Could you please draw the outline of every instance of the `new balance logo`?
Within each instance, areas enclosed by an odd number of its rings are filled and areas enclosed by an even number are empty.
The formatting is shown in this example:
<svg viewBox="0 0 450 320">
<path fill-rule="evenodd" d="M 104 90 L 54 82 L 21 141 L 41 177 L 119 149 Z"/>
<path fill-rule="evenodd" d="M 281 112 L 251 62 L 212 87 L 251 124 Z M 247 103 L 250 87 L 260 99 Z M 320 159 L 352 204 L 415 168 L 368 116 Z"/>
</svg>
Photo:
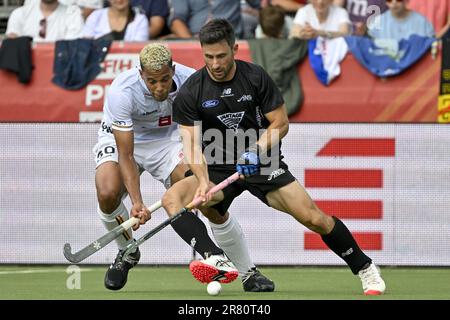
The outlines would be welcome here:
<svg viewBox="0 0 450 320">
<path fill-rule="evenodd" d="M 241 111 L 243 112 L 232 113 L 228 113 L 217 116 L 218 119 L 226 126 L 230 129 L 233 129 L 236 133 L 240 123 L 242 120 L 245 113 L 245 111 Z"/>
<path fill-rule="evenodd" d="M 242 97 L 237 100 L 237 102 L 252 101 L 252 96 L 250 95 L 243 95 Z"/>
<path fill-rule="evenodd" d="M 230 88 L 225 88 L 222 93 L 221 97 L 223 98 L 224 97 L 231 97 L 235 95 L 232 93 L 232 89 Z"/>
<path fill-rule="evenodd" d="M 272 172 L 267 180 L 267 181 L 271 181 L 271 180 L 276 178 L 281 175 L 285 173 L 285 170 L 281 168 L 278 169 Z"/>
<path fill-rule="evenodd" d="M 348 256 L 353 253 L 353 248 L 351 248 L 341 254 L 342 258 L 345 258 L 343 257 Z"/>
</svg>

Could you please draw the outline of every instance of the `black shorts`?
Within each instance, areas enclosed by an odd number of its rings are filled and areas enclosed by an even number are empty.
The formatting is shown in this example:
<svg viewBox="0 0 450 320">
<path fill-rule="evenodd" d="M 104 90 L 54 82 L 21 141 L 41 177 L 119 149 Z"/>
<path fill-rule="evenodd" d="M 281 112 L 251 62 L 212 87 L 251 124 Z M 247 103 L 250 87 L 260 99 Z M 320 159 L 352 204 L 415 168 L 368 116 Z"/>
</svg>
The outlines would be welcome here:
<svg viewBox="0 0 450 320">
<path fill-rule="evenodd" d="M 245 180 L 240 179 L 223 189 L 224 196 L 224 200 L 211 207 L 218 210 L 221 215 L 224 215 L 227 211 L 234 199 L 246 190 L 258 198 L 267 205 L 269 205 L 266 198 L 267 193 L 278 189 L 296 180 L 289 170 L 287 164 L 280 160 L 280 167 L 268 175 L 256 175 L 245 178 Z M 215 184 L 219 183 L 236 172 L 235 167 L 233 166 L 208 166 L 209 179 Z"/>
</svg>

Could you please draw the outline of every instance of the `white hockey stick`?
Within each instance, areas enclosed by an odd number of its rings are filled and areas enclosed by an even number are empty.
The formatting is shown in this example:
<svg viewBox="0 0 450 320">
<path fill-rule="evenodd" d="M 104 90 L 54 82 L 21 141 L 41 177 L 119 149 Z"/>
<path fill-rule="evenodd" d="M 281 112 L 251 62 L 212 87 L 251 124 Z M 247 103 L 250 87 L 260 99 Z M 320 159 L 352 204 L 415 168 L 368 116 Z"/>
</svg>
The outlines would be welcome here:
<svg viewBox="0 0 450 320">
<path fill-rule="evenodd" d="M 71 246 L 68 242 L 64 246 L 63 252 L 66 259 L 73 263 L 77 263 L 82 261 L 104 247 L 134 225 L 138 223 L 140 219 L 133 217 L 130 218 L 107 233 L 79 251 L 74 253 L 71 252 Z M 148 209 L 151 213 L 157 210 L 162 206 L 161 199 L 150 206 Z"/>
</svg>

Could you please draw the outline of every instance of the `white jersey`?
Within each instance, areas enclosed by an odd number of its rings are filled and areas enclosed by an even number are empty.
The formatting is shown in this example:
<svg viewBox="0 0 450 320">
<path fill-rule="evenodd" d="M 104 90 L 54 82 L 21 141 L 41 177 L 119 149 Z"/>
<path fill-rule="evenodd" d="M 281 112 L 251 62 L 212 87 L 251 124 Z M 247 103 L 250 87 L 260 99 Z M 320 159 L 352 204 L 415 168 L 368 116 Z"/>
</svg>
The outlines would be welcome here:
<svg viewBox="0 0 450 320">
<path fill-rule="evenodd" d="M 101 127 L 98 132 L 99 139 L 106 136 L 112 136 L 112 129 L 122 131 L 134 131 L 134 135 L 135 143 L 162 140 L 178 137 L 177 124 L 172 121 L 172 104 L 181 86 L 185 81 L 195 70 L 186 66 L 175 63 L 175 73 L 172 79 L 176 85 L 176 91 L 170 92 L 168 98 L 164 101 L 160 102 L 155 100 L 145 84 L 137 67 L 124 72 L 117 76 L 110 86 L 104 108 L 104 113 Z"/>
</svg>

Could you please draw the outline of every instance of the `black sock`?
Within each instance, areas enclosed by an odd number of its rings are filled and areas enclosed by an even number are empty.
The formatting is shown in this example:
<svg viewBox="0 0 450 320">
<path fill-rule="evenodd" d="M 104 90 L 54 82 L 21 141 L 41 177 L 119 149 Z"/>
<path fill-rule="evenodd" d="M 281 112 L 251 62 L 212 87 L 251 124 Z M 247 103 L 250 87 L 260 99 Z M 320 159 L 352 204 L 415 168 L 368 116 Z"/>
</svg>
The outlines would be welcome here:
<svg viewBox="0 0 450 320">
<path fill-rule="evenodd" d="M 191 212 L 187 212 L 173 222 L 171 224 L 176 233 L 187 243 L 191 246 L 193 246 L 197 253 L 199 253 L 204 259 L 211 255 L 223 254 L 223 250 L 216 246 L 217 245 L 213 242 L 208 234 L 205 224 L 196 215 Z"/>
<path fill-rule="evenodd" d="M 333 218 L 335 221 L 335 225 L 332 231 L 328 234 L 322 236 L 322 239 L 329 248 L 340 257 L 347 263 L 351 270 L 355 275 L 367 264 L 371 262 L 371 259 L 364 254 L 358 245 L 350 232 L 347 227 L 343 224 L 341 220 L 333 216 Z"/>
</svg>

